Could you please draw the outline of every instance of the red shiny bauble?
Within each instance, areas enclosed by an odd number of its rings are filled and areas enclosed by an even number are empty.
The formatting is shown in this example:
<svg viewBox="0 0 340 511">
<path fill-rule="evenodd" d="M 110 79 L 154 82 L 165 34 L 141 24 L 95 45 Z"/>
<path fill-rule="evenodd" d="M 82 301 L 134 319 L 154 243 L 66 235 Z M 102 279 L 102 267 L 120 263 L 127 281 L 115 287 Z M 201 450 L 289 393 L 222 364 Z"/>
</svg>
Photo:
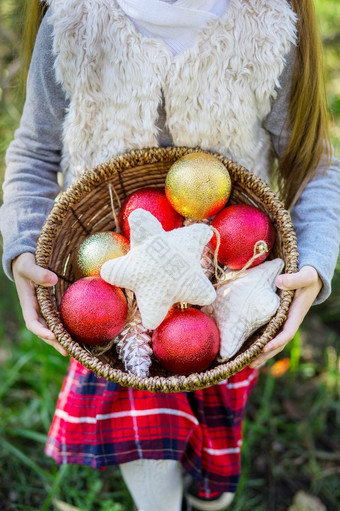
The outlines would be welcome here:
<svg viewBox="0 0 340 511">
<path fill-rule="evenodd" d="M 183 219 L 181 215 L 175 211 L 166 197 L 164 191 L 158 188 L 151 187 L 139 189 L 129 196 L 124 202 L 121 207 L 119 215 L 119 223 L 122 234 L 129 239 L 130 237 L 130 227 L 128 222 L 128 218 L 131 212 L 139 208 L 149 211 L 154 216 L 160 221 L 164 230 L 169 231 L 173 229 L 181 227 L 183 224 Z"/>
<path fill-rule="evenodd" d="M 110 285 L 99 277 L 85 277 L 73 283 L 67 290 L 62 298 L 60 306 L 60 317 L 66 329 L 74 339 L 85 344 L 93 345 L 102 344 L 111 340 L 122 330 L 126 322 L 128 309 L 126 299 L 124 294 L 120 288 Z"/>
<path fill-rule="evenodd" d="M 254 206 L 245 204 L 237 204 L 226 207 L 216 215 L 211 224 L 219 232 L 220 238 L 220 245 L 218 253 L 218 258 L 219 262 L 233 270 L 241 269 L 254 256 L 254 247 L 257 242 L 264 241 L 267 245 L 268 250 L 254 260 L 250 267 L 256 266 L 266 259 L 273 246 L 275 238 L 275 232 L 274 228 L 266 214 Z M 217 238 L 215 233 L 210 242 L 210 245 L 213 251 L 217 248 Z"/>
<path fill-rule="evenodd" d="M 157 358 L 164 367 L 173 373 L 183 375 L 187 375 L 205 370 L 214 360 L 219 350 L 220 342 L 220 338 L 218 328 L 212 319 L 202 311 L 194 308 L 189 308 L 183 310 L 172 308 L 160 326 L 155 329 L 152 336 L 152 345 L 154 353 Z"/>
</svg>

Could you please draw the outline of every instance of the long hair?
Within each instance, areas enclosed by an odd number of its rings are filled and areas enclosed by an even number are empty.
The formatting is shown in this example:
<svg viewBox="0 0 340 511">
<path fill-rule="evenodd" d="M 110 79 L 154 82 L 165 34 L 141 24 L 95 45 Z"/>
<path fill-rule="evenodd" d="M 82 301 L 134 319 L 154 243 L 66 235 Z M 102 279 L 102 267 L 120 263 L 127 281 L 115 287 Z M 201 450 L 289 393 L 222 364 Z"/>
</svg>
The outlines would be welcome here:
<svg viewBox="0 0 340 511">
<path fill-rule="evenodd" d="M 287 123 L 291 131 L 290 139 L 284 154 L 279 163 L 278 174 L 278 183 L 281 197 L 287 207 L 294 205 L 306 184 L 315 173 L 321 161 L 328 167 L 331 160 L 332 148 L 331 146 L 323 64 L 323 52 L 322 43 L 317 24 L 314 2 L 313 0 L 292 0 L 291 5 L 297 15 L 298 43 L 296 60 L 291 89 Z"/>
<path fill-rule="evenodd" d="M 280 195 L 286 207 L 291 207 L 296 202 L 304 187 L 314 174 L 322 161 L 329 165 L 332 150 L 330 139 L 324 76 L 322 43 L 318 29 L 315 8 L 313 0 L 291 0 L 291 5 L 297 15 L 298 42 L 297 55 L 292 83 L 287 121 L 291 134 L 286 150 L 278 165 L 277 181 Z M 39 24 L 46 9 L 43 3 L 38 0 L 26 0 L 26 28 L 24 32 L 24 45 L 27 67 L 29 62 Z"/>
<path fill-rule="evenodd" d="M 43 2 L 39 0 L 25 0 L 23 19 L 23 32 L 21 48 L 22 61 L 23 61 L 21 77 L 21 81 L 23 85 L 25 84 L 28 71 L 32 54 L 37 33 L 42 19 L 47 9 L 47 5 Z"/>
</svg>

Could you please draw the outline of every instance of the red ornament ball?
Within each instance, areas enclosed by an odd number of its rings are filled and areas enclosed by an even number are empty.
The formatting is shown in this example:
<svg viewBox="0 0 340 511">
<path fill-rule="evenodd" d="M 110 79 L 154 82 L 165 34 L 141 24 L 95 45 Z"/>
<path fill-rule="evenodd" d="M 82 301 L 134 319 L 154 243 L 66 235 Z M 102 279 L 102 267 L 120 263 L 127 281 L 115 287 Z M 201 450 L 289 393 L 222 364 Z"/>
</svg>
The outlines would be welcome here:
<svg viewBox="0 0 340 511">
<path fill-rule="evenodd" d="M 111 340 L 122 330 L 126 322 L 128 309 L 125 295 L 121 289 L 107 283 L 99 277 L 85 277 L 73 283 L 67 290 L 62 298 L 60 306 L 60 317 L 66 329 L 74 339 L 85 344 L 93 345 L 102 344 Z"/>
<path fill-rule="evenodd" d="M 218 258 L 219 262 L 233 270 L 241 269 L 254 255 L 254 247 L 257 242 L 264 241 L 267 245 L 268 250 L 254 260 L 250 267 L 256 266 L 265 260 L 269 254 L 274 244 L 275 238 L 275 230 L 267 215 L 256 207 L 251 205 L 243 204 L 236 204 L 228 206 L 215 216 L 211 224 L 219 232 L 220 238 L 220 245 L 218 253 Z M 215 233 L 210 242 L 210 245 L 213 251 L 217 248 L 217 238 Z"/>
<path fill-rule="evenodd" d="M 172 308 L 160 326 L 154 330 L 152 338 L 152 344 L 154 353 L 157 358 L 164 367 L 173 373 L 183 375 L 187 375 L 205 370 L 214 360 L 219 350 L 220 342 L 220 337 L 218 329 L 213 320 L 206 314 L 200 310 L 193 308 L 189 308 L 183 310 Z"/>
<path fill-rule="evenodd" d="M 130 227 L 128 222 L 128 218 L 131 212 L 139 208 L 149 211 L 153 215 L 160 221 L 164 230 L 169 231 L 173 229 L 181 227 L 183 224 L 183 219 L 181 215 L 175 211 L 166 197 L 164 191 L 158 188 L 149 187 L 140 189 L 129 196 L 122 204 L 119 215 L 119 223 L 122 234 L 127 238 L 130 239 Z"/>
</svg>

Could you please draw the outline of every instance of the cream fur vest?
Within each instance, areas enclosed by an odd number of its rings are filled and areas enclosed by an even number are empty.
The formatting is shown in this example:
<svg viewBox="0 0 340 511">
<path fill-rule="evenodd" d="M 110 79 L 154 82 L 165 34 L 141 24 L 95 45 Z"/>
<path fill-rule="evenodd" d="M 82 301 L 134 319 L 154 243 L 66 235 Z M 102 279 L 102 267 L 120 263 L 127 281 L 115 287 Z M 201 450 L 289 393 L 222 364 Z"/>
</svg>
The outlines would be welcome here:
<svg viewBox="0 0 340 511">
<path fill-rule="evenodd" d="M 285 63 L 285 56 L 296 39 L 296 17 L 286 0 L 231 0 L 224 16 L 205 27 L 192 47 L 174 56 L 163 41 L 141 35 L 132 22 L 120 9 L 115 0 L 50 0 L 54 30 L 54 47 L 57 79 L 62 83 L 70 103 L 64 125 L 63 138 L 63 164 L 66 186 L 85 171 L 125 150 L 157 146 L 158 107 L 164 96 L 167 125 L 175 145 L 197 146 L 222 153 L 247 167 L 266 180 L 272 160 L 269 134 L 262 128 L 262 121 L 269 112 L 279 78 Z"/>
</svg>

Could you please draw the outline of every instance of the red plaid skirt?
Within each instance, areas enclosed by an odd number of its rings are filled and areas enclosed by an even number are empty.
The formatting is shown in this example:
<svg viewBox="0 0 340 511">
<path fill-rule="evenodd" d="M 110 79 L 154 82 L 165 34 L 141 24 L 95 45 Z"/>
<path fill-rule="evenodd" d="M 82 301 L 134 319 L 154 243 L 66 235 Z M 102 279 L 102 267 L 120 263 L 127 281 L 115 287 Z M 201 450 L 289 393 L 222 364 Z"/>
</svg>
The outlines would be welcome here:
<svg viewBox="0 0 340 511">
<path fill-rule="evenodd" d="M 201 496 L 212 496 L 218 493 L 236 491 L 240 470 L 240 454 L 242 439 L 242 420 L 248 395 L 257 378 L 257 371 L 246 368 L 227 380 L 209 388 L 193 392 L 163 394 L 126 388 L 97 376 L 72 359 L 60 393 L 55 414 L 49 433 L 45 452 L 59 464 L 64 463 L 85 464 L 97 468 L 124 463 L 138 459 L 169 459 L 178 460 L 186 471 L 198 481 Z"/>
</svg>

